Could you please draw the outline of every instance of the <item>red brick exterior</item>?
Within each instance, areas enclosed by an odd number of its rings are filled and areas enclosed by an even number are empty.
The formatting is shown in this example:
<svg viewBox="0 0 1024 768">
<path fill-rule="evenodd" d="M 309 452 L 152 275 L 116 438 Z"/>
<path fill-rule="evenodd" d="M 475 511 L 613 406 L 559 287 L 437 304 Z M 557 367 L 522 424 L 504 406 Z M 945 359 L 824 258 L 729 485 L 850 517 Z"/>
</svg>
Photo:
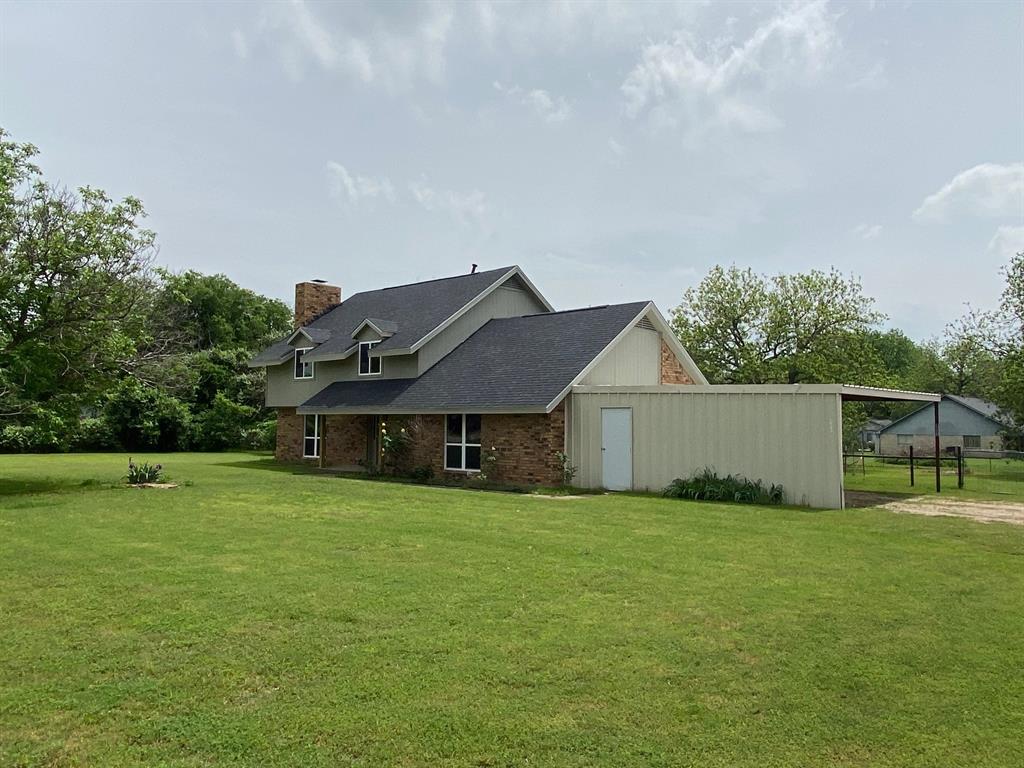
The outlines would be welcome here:
<svg viewBox="0 0 1024 768">
<path fill-rule="evenodd" d="M 482 453 L 486 456 L 492 449 L 497 461 L 490 467 L 488 480 L 501 484 L 558 485 L 563 477 L 556 453 L 565 449 L 565 405 L 563 401 L 551 414 L 483 414 L 481 422 Z M 372 416 L 328 415 L 321 433 L 321 447 L 326 467 L 366 466 L 367 440 Z M 400 468 L 403 472 L 429 465 L 435 477 L 466 478 L 466 473 L 445 471 L 444 466 L 444 415 L 420 415 L 412 417 L 398 417 L 411 435 L 410 449 Z M 303 416 L 295 414 L 295 408 L 279 408 L 276 458 L 281 461 L 317 461 L 303 458 Z"/>
<path fill-rule="evenodd" d="M 675 354 L 663 338 L 661 342 L 660 367 L 660 384 L 694 384 L 693 380 L 685 371 Z"/>
<path fill-rule="evenodd" d="M 302 282 L 295 285 L 294 323 L 296 328 L 301 327 L 330 307 L 341 303 L 341 291 L 340 287 L 314 282 Z"/>
</svg>

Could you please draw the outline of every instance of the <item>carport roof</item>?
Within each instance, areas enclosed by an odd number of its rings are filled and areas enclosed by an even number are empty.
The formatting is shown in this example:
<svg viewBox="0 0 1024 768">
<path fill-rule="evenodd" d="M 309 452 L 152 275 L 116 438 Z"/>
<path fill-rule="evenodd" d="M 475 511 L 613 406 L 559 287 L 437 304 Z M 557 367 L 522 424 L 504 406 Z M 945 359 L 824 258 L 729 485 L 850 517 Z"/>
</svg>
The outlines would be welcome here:
<svg viewBox="0 0 1024 768">
<path fill-rule="evenodd" d="M 749 393 L 772 394 L 832 394 L 841 396 L 843 401 L 898 401 L 939 402 L 941 398 L 939 394 L 845 384 L 743 384 L 741 385 L 659 385 L 637 386 L 604 386 L 596 385 L 578 386 L 573 389 L 581 393 L 594 392 L 659 392 L 676 391 L 684 393 Z"/>
</svg>

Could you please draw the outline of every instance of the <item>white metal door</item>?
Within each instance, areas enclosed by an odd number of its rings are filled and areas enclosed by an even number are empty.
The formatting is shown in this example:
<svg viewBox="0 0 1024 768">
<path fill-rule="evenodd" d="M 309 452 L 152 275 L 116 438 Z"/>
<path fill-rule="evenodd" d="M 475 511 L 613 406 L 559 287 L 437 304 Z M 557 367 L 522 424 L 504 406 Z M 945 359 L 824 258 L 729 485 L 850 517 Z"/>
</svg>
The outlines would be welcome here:
<svg viewBox="0 0 1024 768">
<path fill-rule="evenodd" d="M 601 408 L 602 486 L 610 490 L 628 490 L 632 488 L 633 469 L 632 464 L 632 408 Z"/>
</svg>

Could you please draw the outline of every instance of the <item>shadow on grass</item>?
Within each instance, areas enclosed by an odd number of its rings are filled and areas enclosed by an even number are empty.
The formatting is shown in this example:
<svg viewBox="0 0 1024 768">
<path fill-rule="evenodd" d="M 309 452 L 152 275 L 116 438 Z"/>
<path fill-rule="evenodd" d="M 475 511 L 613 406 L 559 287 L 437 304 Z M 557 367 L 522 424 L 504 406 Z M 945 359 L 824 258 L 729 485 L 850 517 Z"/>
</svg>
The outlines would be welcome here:
<svg viewBox="0 0 1024 768">
<path fill-rule="evenodd" d="M 91 479 L 76 481 L 63 480 L 55 478 L 36 478 L 28 480 L 19 480 L 0 478 L 0 497 L 54 493 L 61 493 L 75 491 L 109 489 L 117 484 Z"/>
<path fill-rule="evenodd" d="M 895 492 L 857 491 L 846 490 L 845 495 L 846 509 L 865 508 L 880 506 L 891 502 L 910 499 L 922 494 Z"/>
</svg>

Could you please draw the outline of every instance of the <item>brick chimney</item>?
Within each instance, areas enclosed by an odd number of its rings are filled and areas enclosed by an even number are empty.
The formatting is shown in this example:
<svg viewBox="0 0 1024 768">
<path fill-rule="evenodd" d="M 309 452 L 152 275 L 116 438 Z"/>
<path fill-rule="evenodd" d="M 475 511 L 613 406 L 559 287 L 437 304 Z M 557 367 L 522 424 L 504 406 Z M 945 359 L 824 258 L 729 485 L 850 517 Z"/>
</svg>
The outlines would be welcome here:
<svg viewBox="0 0 1024 768">
<path fill-rule="evenodd" d="M 330 285 L 322 280 L 314 280 L 295 284 L 294 324 L 296 328 L 304 326 L 325 310 L 341 302 L 341 287 Z"/>
</svg>

